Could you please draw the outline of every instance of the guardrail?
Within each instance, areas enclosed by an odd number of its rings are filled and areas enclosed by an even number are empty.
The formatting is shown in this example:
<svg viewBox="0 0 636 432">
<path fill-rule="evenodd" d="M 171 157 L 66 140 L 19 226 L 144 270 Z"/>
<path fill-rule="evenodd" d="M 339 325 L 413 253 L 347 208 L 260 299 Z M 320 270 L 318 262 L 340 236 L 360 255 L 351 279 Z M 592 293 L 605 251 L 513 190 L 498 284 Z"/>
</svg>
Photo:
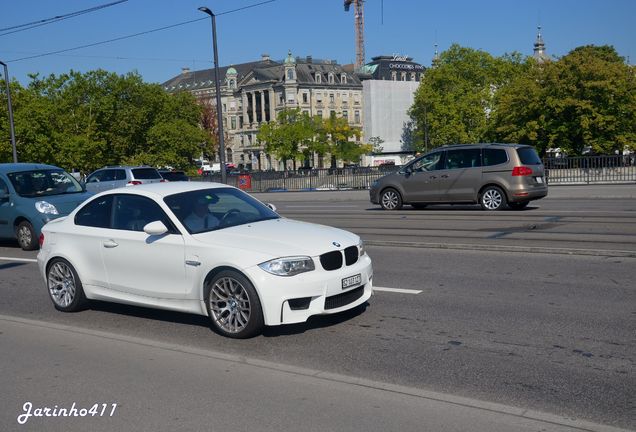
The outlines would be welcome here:
<svg viewBox="0 0 636 432">
<path fill-rule="evenodd" d="M 385 175 L 398 170 L 400 166 L 388 165 L 379 167 L 364 167 L 325 169 L 300 169 L 296 171 L 255 171 L 243 174 L 227 175 L 227 184 L 254 192 L 315 191 L 368 189 L 373 181 Z M 636 183 L 636 164 L 633 157 L 617 156 L 589 156 L 587 157 L 549 158 L 543 159 L 549 184 L 587 184 Z M 196 180 L 220 182 L 221 178 L 220 174 L 215 174 L 202 177 L 197 177 Z"/>
</svg>

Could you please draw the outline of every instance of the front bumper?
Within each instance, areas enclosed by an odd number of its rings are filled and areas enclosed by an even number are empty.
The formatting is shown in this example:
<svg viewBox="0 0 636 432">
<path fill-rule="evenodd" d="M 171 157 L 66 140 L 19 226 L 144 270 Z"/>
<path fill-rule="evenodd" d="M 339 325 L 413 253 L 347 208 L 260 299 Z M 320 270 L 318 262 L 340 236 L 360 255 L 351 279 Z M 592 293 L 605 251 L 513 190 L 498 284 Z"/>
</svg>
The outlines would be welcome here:
<svg viewBox="0 0 636 432">
<path fill-rule="evenodd" d="M 317 261 L 316 270 L 291 277 L 284 277 L 272 275 L 256 266 L 246 270 L 247 275 L 254 283 L 259 295 L 266 325 L 274 325 L 298 323 L 305 322 L 310 316 L 331 314 L 349 310 L 367 301 L 373 293 L 372 279 L 373 275 L 371 259 L 365 253 L 355 264 L 332 271 L 325 271 Z M 350 288 L 342 289 L 342 279 L 358 274 L 361 274 L 361 283 Z"/>
</svg>

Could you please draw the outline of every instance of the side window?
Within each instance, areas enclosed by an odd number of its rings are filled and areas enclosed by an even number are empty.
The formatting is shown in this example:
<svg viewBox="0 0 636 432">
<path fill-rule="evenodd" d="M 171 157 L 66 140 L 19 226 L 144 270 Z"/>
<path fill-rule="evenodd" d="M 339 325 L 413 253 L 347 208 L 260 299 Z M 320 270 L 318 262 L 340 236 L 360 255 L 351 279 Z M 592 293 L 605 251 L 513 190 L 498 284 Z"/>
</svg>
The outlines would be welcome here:
<svg viewBox="0 0 636 432">
<path fill-rule="evenodd" d="M 415 161 L 411 166 L 413 171 L 417 172 L 432 171 L 441 169 L 442 156 L 443 152 L 436 152 L 431 154 L 423 156 L 423 157 Z"/>
<path fill-rule="evenodd" d="M 114 174 L 113 179 L 117 181 L 122 180 L 126 180 L 126 174 L 125 170 L 121 169 L 117 169 L 119 170 L 114 170 Z"/>
<path fill-rule="evenodd" d="M 176 230 L 164 211 L 160 208 L 158 204 L 148 198 L 136 195 L 121 194 L 116 196 L 113 219 L 113 228 L 118 230 L 143 231 L 144 226 L 149 223 L 159 220 L 163 222 L 168 228 L 170 232 L 176 232 Z"/>
<path fill-rule="evenodd" d="M 479 167 L 481 166 L 481 149 L 477 148 L 473 149 L 465 149 L 451 150 L 447 151 L 446 164 L 446 169 L 457 169 Z"/>
<path fill-rule="evenodd" d="M 98 171 L 88 176 L 86 183 L 96 183 L 102 181 L 103 181 L 103 175 L 104 171 Z"/>
<path fill-rule="evenodd" d="M 508 159 L 506 151 L 503 149 L 498 149 L 486 148 L 483 152 L 483 166 L 491 166 L 506 163 Z"/>
<path fill-rule="evenodd" d="M 111 215 L 112 209 L 112 194 L 95 199 L 91 201 L 83 207 L 76 213 L 74 221 L 76 225 L 104 228 L 110 228 Z"/>
</svg>

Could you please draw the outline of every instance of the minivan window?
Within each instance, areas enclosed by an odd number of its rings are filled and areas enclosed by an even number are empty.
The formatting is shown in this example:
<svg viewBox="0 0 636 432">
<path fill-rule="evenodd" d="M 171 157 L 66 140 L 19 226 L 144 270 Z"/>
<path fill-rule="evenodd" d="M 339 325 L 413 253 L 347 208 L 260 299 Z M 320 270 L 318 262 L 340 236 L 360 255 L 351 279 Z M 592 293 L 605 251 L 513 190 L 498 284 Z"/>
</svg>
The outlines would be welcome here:
<svg viewBox="0 0 636 432">
<path fill-rule="evenodd" d="M 506 151 L 503 149 L 497 149 L 487 148 L 483 150 L 483 156 L 484 166 L 491 166 L 506 163 L 508 159 Z"/>
<path fill-rule="evenodd" d="M 10 173 L 7 175 L 17 193 L 21 196 L 27 198 L 84 192 L 82 187 L 74 177 L 62 170 L 48 170 L 45 169 L 41 170 L 25 171 Z"/>
<path fill-rule="evenodd" d="M 543 164 L 537 153 L 535 149 L 530 147 L 522 147 L 517 149 L 517 153 L 519 156 L 520 160 L 523 165 L 538 165 Z"/>
<path fill-rule="evenodd" d="M 104 228 L 110 228 L 111 224 L 112 200 L 112 195 L 100 197 L 90 202 L 83 207 L 76 213 L 74 221 L 76 225 Z"/>
<path fill-rule="evenodd" d="M 476 148 L 474 149 L 466 149 L 448 150 L 446 160 L 446 169 L 455 169 L 464 168 L 481 167 L 481 149 Z"/>
<path fill-rule="evenodd" d="M 152 168 L 136 168 L 131 170 L 135 179 L 162 179 L 162 178 L 156 169 Z"/>
<path fill-rule="evenodd" d="M 432 171 L 440 169 L 442 164 L 442 157 L 443 152 L 436 152 L 424 156 L 412 163 L 411 167 L 412 171 L 417 172 Z"/>
</svg>

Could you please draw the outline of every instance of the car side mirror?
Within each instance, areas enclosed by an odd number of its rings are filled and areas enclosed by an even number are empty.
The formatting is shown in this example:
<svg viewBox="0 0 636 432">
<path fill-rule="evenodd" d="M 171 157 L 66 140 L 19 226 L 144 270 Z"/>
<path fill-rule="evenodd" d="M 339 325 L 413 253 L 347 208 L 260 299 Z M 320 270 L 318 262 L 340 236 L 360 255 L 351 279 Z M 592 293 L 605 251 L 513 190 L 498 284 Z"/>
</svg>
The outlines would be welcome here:
<svg viewBox="0 0 636 432">
<path fill-rule="evenodd" d="M 272 211 L 276 212 L 277 210 L 276 206 L 275 205 L 270 203 L 266 203 L 266 206 L 270 208 Z"/>
<path fill-rule="evenodd" d="M 164 234 L 168 232 L 168 229 L 165 224 L 161 221 L 154 221 L 145 225 L 143 229 L 145 233 L 149 235 L 158 236 Z"/>
</svg>

